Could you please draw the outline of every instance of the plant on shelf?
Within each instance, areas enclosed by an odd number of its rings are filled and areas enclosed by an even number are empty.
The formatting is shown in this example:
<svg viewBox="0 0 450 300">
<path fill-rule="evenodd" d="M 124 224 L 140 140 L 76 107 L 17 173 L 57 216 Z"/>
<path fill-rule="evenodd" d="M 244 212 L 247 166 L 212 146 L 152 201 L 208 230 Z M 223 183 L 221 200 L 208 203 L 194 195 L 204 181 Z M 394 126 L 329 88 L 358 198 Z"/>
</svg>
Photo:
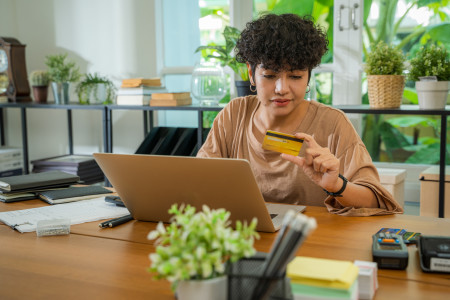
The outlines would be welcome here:
<svg viewBox="0 0 450 300">
<path fill-rule="evenodd" d="M 195 52 L 196 53 L 203 50 L 212 50 L 212 53 L 206 55 L 206 58 L 214 59 L 220 61 L 221 66 L 228 66 L 237 74 L 238 74 L 243 81 L 248 81 L 249 79 L 246 64 L 240 63 L 237 61 L 234 55 L 234 50 L 238 39 L 240 35 L 240 31 L 236 28 L 230 26 L 226 26 L 223 32 L 223 35 L 225 39 L 225 45 L 215 45 L 201 46 L 196 49 Z"/>
<path fill-rule="evenodd" d="M 372 51 L 367 55 L 365 70 L 368 76 L 368 90 L 369 102 L 371 107 L 386 108 L 400 107 L 404 88 L 405 80 L 403 75 L 405 59 L 401 49 L 388 45 L 382 41 L 381 41 L 372 47 Z"/>
<path fill-rule="evenodd" d="M 31 86 L 48 86 L 50 80 L 48 72 L 44 70 L 35 70 L 30 73 L 30 78 L 29 76 Z"/>
<path fill-rule="evenodd" d="M 230 26 L 226 26 L 223 32 L 223 34 L 225 41 L 225 45 L 213 45 L 201 46 L 196 49 L 195 52 L 196 53 L 200 51 L 206 51 L 205 58 L 209 59 L 213 59 L 219 61 L 222 67 L 228 66 L 238 75 L 241 80 L 236 79 L 235 82 L 237 88 L 238 96 L 243 96 L 254 93 L 249 90 L 249 77 L 247 68 L 246 64 L 238 62 L 235 57 L 234 52 L 235 47 L 238 40 L 241 32 L 236 28 Z M 241 89 L 240 86 L 245 87 L 245 89 Z"/>
<path fill-rule="evenodd" d="M 96 73 L 92 74 L 86 74 L 81 82 L 79 82 L 76 88 L 76 92 L 78 96 L 80 104 L 109 104 L 113 103 L 116 88 L 111 80 L 110 81 L 107 77 L 103 77 Z"/>
<path fill-rule="evenodd" d="M 47 102 L 48 89 L 48 85 L 50 80 L 48 72 L 44 70 L 36 70 L 31 72 L 29 78 L 31 86 L 32 86 L 34 99 L 36 102 L 43 103 Z"/>
<path fill-rule="evenodd" d="M 69 54 L 65 53 L 64 54 L 48 55 L 45 62 L 48 68 L 49 77 L 52 82 L 52 88 L 56 103 L 61 104 L 68 104 L 69 100 L 69 83 L 78 81 L 81 76 L 79 69 L 74 61 L 66 61 L 67 55 Z"/>
<path fill-rule="evenodd" d="M 449 54 L 446 48 L 437 46 L 434 43 L 429 46 L 420 48 L 415 57 L 410 60 L 410 71 L 407 78 L 415 82 L 415 84 L 419 101 L 419 107 L 425 109 L 441 109 L 445 108 L 448 96 L 450 76 L 450 65 Z"/>
<path fill-rule="evenodd" d="M 156 273 L 154 279 L 166 279 L 172 282 L 172 287 L 177 289 L 178 296 L 182 295 L 187 284 L 201 284 L 219 280 L 224 283 L 224 291 L 216 290 L 214 296 L 221 295 L 226 295 L 226 267 L 227 263 L 236 261 L 244 257 L 255 255 L 254 239 L 259 237 L 255 230 L 257 222 L 254 218 L 249 225 L 237 221 L 234 231 L 230 226 L 230 212 L 223 209 L 212 210 L 204 205 L 203 210 L 197 213 L 195 208 L 189 205 L 177 207 L 177 205 L 173 205 L 168 212 L 173 215 L 171 224 L 166 227 L 160 222 L 155 230 L 149 233 L 148 239 L 152 240 L 156 239 L 156 252 L 150 255 L 151 265 L 148 271 Z"/>
</svg>

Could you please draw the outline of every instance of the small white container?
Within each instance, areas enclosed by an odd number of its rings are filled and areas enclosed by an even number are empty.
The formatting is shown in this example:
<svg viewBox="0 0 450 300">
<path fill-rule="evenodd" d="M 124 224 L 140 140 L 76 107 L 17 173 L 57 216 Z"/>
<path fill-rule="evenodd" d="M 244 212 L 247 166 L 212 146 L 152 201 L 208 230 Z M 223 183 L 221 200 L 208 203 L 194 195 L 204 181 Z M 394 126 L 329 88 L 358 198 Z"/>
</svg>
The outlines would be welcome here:
<svg viewBox="0 0 450 300">
<path fill-rule="evenodd" d="M 37 224 L 36 233 L 38 237 L 44 236 L 65 235 L 70 234 L 70 226 L 71 224 L 70 219 L 55 219 L 51 220 L 42 220 L 37 222 Z"/>
</svg>

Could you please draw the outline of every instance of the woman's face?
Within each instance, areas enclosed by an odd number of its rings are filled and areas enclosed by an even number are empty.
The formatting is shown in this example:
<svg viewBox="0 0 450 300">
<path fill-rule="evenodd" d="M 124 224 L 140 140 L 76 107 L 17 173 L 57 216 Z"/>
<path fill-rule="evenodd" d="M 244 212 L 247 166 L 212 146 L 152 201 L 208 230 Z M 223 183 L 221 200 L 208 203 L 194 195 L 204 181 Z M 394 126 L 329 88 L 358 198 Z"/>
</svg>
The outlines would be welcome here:
<svg viewBox="0 0 450 300">
<path fill-rule="evenodd" d="M 289 68 L 275 72 L 275 71 L 269 69 L 265 69 L 262 65 L 258 65 L 255 70 L 255 73 L 253 77 L 256 85 L 258 98 L 262 105 L 275 116 L 284 116 L 294 111 L 297 106 L 304 100 L 308 82 L 308 70 L 289 70 Z"/>
</svg>

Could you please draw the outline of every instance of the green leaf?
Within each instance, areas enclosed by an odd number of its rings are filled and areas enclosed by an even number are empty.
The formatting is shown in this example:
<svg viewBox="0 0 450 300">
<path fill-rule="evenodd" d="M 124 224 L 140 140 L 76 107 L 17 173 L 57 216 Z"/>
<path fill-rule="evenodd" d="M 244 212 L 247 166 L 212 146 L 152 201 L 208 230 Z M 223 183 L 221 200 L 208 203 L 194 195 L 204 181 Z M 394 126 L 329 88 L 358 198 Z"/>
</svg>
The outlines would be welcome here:
<svg viewBox="0 0 450 300">
<path fill-rule="evenodd" d="M 279 14 L 289 13 L 293 13 L 299 15 L 299 16 L 310 15 L 312 14 L 314 4 L 314 0 L 304 0 L 300 1 L 284 0 L 280 0 L 273 8 L 272 13 Z"/>
<path fill-rule="evenodd" d="M 391 118 L 387 120 L 388 123 L 395 127 L 414 127 L 420 125 L 427 126 L 429 123 L 429 118 L 420 116 L 408 116 L 404 117 L 399 117 Z"/>
<path fill-rule="evenodd" d="M 409 142 L 402 133 L 396 128 L 391 125 L 387 122 L 383 122 L 380 127 L 380 133 L 384 144 L 388 152 L 411 144 Z"/>
<path fill-rule="evenodd" d="M 426 29 L 428 29 L 428 33 L 433 40 L 435 41 L 439 41 L 443 43 L 450 43 L 450 22 L 445 22 L 447 23 L 442 23 L 435 25 L 430 26 Z"/>
<path fill-rule="evenodd" d="M 418 97 L 417 93 L 414 89 L 407 87 L 405 87 L 403 94 L 403 98 L 408 100 L 411 104 L 418 104 Z"/>
<path fill-rule="evenodd" d="M 438 144 L 432 144 L 422 149 L 421 149 L 413 154 L 405 161 L 406 163 L 419 164 L 435 164 L 439 162 L 440 154 L 440 145 Z"/>
<path fill-rule="evenodd" d="M 422 7 L 427 6 L 434 3 L 438 3 L 442 1 L 440 0 L 419 0 L 417 1 L 417 5 L 419 8 Z"/>
<path fill-rule="evenodd" d="M 379 118 L 383 117 L 379 115 L 365 115 L 365 126 L 362 134 L 365 145 L 371 156 L 373 161 L 378 161 L 380 156 L 380 145 L 381 141 L 380 134 L 378 130 L 378 126 L 377 123 Z"/>
</svg>

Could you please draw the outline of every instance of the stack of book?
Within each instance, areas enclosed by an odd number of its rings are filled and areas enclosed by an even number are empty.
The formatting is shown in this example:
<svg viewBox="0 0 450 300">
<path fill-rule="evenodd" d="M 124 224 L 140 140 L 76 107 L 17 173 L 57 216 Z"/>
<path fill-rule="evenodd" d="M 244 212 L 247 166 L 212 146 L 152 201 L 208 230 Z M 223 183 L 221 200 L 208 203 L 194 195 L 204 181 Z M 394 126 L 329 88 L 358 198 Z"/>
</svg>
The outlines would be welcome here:
<svg viewBox="0 0 450 300">
<path fill-rule="evenodd" d="M 23 172 L 23 164 L 22 149 L 18 148 L 6 147 L 0 147 L 0 177 L 5 177 L 10 176 L 21 175 Z"/>
<path fill-rule="evenodd" d="M 123 79 L 121 87 L 117 93 L 116 105 L 149 105 L 150 100 L 153 93 L 161 93 L 166 92 L 165 88 L 161 86 L 161 82 L 159 78 L 155 78 L 147 79 L 138 78 L 136 79 Z"/>
<path fill-rule="evenodd" d="M 151 95 L 150 106 L 183 106 L 192 104 L 192 100 L 189 92 L 180 92 L 176 93 L 154 93 Z"/>
<path fill-rule="evenodd" d="M 286 276 L 290 278 L 292 291 L 295 299 L 315 299 L 319 300 L 342 299 L 358 299 L 358 275 L 359 269 L 355 264 L 349 261 L 345 261 L 317 258 L 297 256 L 289 264 L 287 268 Z"/>
<path fill-rule="evenodd" d="M 37 198 L 37 192 L 41 191 L 68 187 L 79 182 L 79 176 L 59 171 L 51 171 L 42 173 L 11 176 L 0 179 L 0 201 L 5 202 L 12 202 L 33 199 Z"/>
<path fill-rule="evenodd" d="M 102 181 L 104 180 L 104 175 L 100 168 L 93 157 L 89 155 L 63 155 L 65 156 L 60 156 L 48 158 L 32 161 L 31 163 L 33 166 L 32 172 L 37 173 L 57 170 L 65 172 L 79 176 L 81 181 L 85 184 L 90 184 Z"/>
</svg>

